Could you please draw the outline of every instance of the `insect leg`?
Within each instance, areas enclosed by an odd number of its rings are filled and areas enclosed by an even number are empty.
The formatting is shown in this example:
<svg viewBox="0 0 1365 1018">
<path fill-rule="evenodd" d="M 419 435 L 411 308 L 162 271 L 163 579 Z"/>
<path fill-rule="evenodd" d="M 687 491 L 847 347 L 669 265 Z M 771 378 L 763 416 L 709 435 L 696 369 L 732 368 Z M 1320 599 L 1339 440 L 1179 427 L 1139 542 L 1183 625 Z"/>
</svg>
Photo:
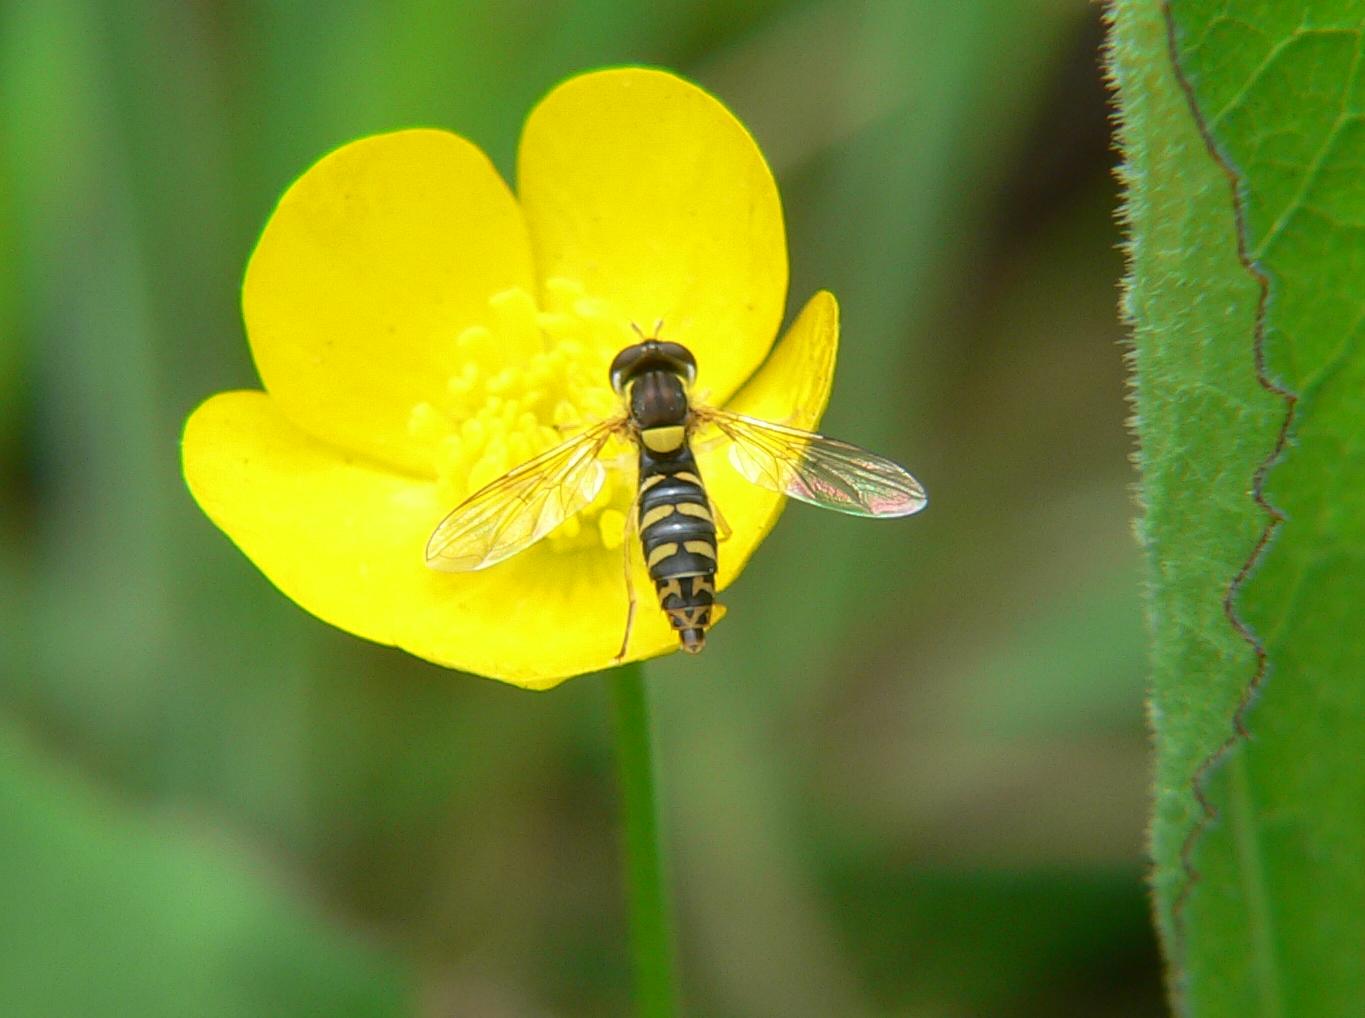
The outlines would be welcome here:
<svg viewBox="0 0 1365 1018">
<path fill-rule="evenodd" d="M 717 541 L 728 541 L 733 534 L 733 530 L 728 523 L 719 508 L 713 500 L 708 500 L 710 503 L 710 510 L 717 529 Z"/>
<path fill-rule="evenodd" d="M 621 646 L 613 660 L 616 664 L 620 664 L 625 656 L 632 631 L 637 602 L 635 594 L 632 570 L 634 549 L 638 541 L 638 518 L 639 490 L 632 501 L 627 515 L 623 539 L 624 576 L 628 603 L 625 629 Z"/>
</svg>

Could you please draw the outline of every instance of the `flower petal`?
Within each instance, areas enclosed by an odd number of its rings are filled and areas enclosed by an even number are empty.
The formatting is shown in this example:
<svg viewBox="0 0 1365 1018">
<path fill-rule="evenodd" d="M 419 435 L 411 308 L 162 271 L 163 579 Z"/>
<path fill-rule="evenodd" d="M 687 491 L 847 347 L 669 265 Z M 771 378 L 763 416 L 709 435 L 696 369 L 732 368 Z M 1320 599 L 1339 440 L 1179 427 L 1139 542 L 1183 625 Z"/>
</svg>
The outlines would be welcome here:
<svg viewBox="0 0 1365 1018">
<path fill-rule="evenodd" d="M 491 569 L 467 574 L 438 573 L 425 567 L 423 550 L 431 530 L 450 507 L 438 502 L 435 485 L 372 465 L 315 440 L 292 425 L 266 393 L 241 391 L 218 394 L 197 409 L 186 424 L 182 460 L 189 488 L 203 510 L 284 594 L 324 621 L 362 637 L 401 648 L 436 663 L 534 688 L 547 688 L 570 676 L 609 667 L 619 646 L 627 614 L 621 552 L 602 549 L 560 553 L 544 542 Z M 637 581 L 637 610 L 629 660 L 674 650 L 678 642 L 655 603 L 653 587 Z"/>
<path fill-rule="evenodd" d="M 816 430 L 831 393 L 838 342 L 838 307 L 833 295 L 823 290 L 812 297 L 766 363 L 727 405 L 726 410 L 806 430 Z M 754 485 L 740 475 L 730 461 L 727 442 L 721 441 L 698 449 L 697 454 L 709 495 L 733 532 L 730 539 L 720 544 L 718 586 L 723 589 L 738 575 L 755 549 L 775 524 L 787 501 L 785 497 Z"/>
<path fill-rule="evenodd" d="M 440 405 L 452 369 L 455 338 L 467 325 L 491 324 L 488 298 L 511 287 L 533 290 L 533 268 L 525 224 L 510 192 L 482 152 L 459 136 L 437 130 L 409 130 L 361 139 L 328 154 L 289 188 L 269 221 L 251 259 L 244 284 L 243 306 L 253 354 L 264 384 L 289 419 L 314 436 L 423 476 L 431 472 L 431 452 L 409 433 L 410 412 L 419 401 Z M 524 353 L 509 342 L 504 348 L 509 362 Z"/>
<path fill-rule="evenodd" d="M 540 278 L 569 277 L 582 283 L 589 294 L 610 301 L 618 313 L 648 331 L 661 319 L 663 337 L 689 346 L 699 363 L 699 388 L 712 403 L 724 403 L 767 354 L 782 318 L 787 282 L 785 234 L 779 197 L 772 175 L 752 138 L 728 110 L 703 90 L 663 71 L 629 68 L 585 74 L 556 87 L 530 114 L 521 140 L 517 186 L 531 232 Z"/>
</svg>

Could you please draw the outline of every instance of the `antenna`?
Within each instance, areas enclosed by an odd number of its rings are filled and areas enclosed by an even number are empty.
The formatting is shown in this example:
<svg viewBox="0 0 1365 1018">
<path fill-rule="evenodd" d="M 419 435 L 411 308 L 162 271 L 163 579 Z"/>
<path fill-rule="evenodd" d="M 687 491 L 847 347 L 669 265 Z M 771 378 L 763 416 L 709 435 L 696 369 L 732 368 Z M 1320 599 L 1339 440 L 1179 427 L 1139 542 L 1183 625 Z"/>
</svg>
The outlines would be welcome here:
<svg viewBox="0 0 1365 1018">
<path fill-rule="evenodd" d="M 640 326 L 635 322 L 631 321 L 630 326 L 640 338 L 643 341 L 647 342 L 657 340 L 663 325 L 663 320 L 661 317 L 655 324 L 652 335 L 646 336 Z"/>
</svg>

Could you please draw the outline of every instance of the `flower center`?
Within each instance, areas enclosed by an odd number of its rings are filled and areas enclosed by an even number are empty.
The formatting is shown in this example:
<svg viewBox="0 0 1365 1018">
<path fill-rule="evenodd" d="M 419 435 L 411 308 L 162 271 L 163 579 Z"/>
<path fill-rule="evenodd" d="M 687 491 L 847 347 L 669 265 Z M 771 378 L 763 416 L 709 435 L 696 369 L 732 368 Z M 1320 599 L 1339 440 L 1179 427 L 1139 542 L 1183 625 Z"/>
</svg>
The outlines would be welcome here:
<svg viewBox="0 0 1365 1018">
<path fill-rule="evenodd" d="M 413 407 L 409 420 L 410 433 L 431 446 L 442 500 L 453 507 L 501 475 L 604 419 L 621 413 L 620 400 L 608 385 L 607 368 L 615 354 L 635 340 L 630 324 L 605 301 L 590 296 L 576 280 L 557 278 L 547 280 L 545 308 L 538 308 L 532 295 L 519 287 L 503 291 L 489 298 L 490 324 L 470 326 L 457 335 L 450 348 L 450 373 L 440 405 L 424 401 Z M 630 472 L 612 468 L 633 460 L 633 449 L 613 440 L 604 452 L 609 470 L 603 488 L 591 504 L 552 532 L 547 541 L 560 552 L 595 546 L 619 547 L 623 539 L 625 515 L 633 494 Z"/>
</svg>

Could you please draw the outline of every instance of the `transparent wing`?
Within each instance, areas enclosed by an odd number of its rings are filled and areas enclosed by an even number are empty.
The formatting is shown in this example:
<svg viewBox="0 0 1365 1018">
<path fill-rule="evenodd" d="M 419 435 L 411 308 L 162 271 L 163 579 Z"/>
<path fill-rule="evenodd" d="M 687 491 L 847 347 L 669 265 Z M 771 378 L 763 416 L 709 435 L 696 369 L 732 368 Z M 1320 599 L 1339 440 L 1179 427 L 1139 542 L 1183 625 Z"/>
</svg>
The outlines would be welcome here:
<svg viewBox="0 0 1365 1018">
<path fill-rule="evenodd" d="M 857 446 L 809 432 L 712 408 L 693 408 L 698 422 L 712 425 L 733 443 L 728 454 L 736 469 L 750 482 L 819 507 L 854 515 L 873 517 L 896 517 L 917 513 L 928 503 L 924 488 L 903 467 Z"/>
<path fill-rule="evenodd" d="M 513 469 L 469 497 L 440 522 L 426 546 L 426 563 L 433 569 L 452 572 L 476 571 L 496 564 L 539 541 L 570 516 L 582 510 L 596 497 L 604 482 L 605 469 L 597 458 L 609 438 L 622 426 L 622 419 L 605 421 Z"/>
</svg>

